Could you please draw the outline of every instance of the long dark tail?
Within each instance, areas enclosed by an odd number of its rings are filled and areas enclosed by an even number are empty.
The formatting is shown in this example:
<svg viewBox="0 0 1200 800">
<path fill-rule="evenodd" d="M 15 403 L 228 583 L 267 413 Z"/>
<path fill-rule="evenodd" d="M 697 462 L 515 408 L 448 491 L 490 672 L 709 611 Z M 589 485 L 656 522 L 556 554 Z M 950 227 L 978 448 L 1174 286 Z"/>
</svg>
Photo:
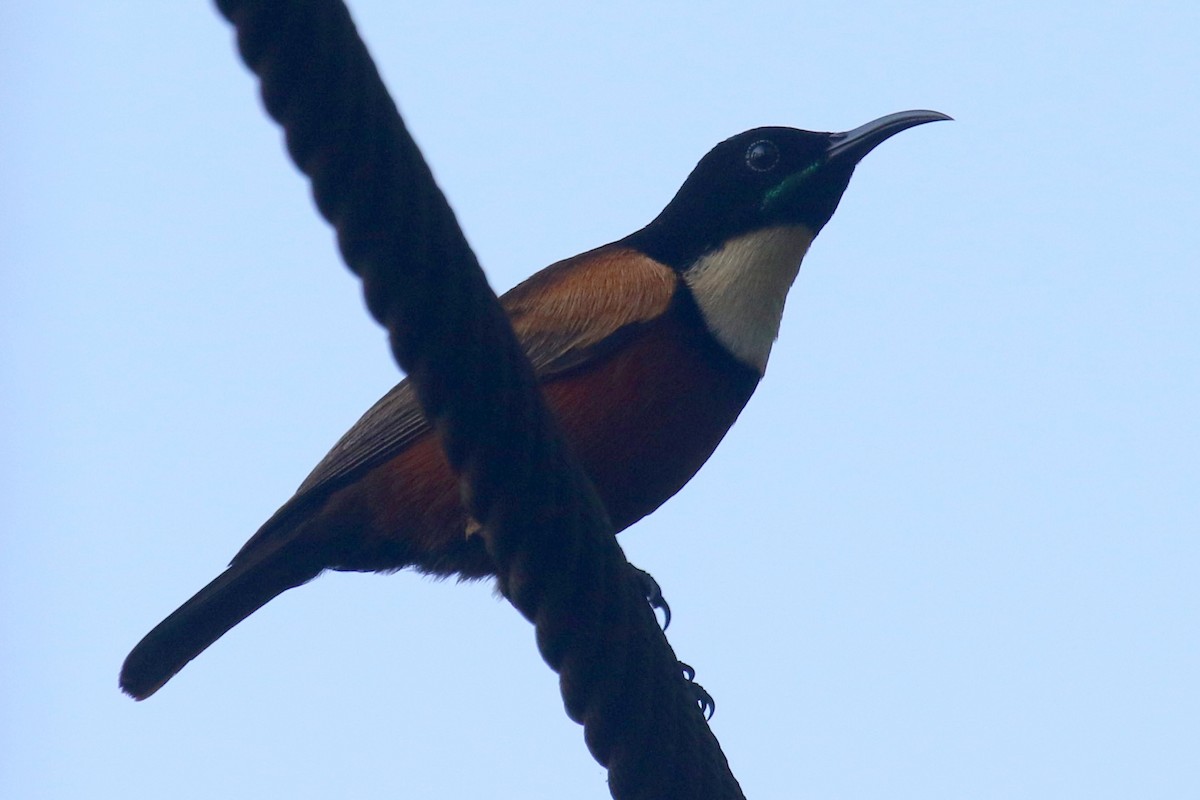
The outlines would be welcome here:
<svg viewBox="0 0 1200 800">
<path fill-rule="evenodd" d="M 134 648 L 124 662 L 119 679 L 121 690 L 140 701 L 153 694 L 194 658 L 229 630 L 282 592 L 309 581 L 322 571 L 323 565 L 311 554 L 298 554 L 295 549 L 284 546 L 263 558 L 237 561 L 148 633 Z"/>
</svg>

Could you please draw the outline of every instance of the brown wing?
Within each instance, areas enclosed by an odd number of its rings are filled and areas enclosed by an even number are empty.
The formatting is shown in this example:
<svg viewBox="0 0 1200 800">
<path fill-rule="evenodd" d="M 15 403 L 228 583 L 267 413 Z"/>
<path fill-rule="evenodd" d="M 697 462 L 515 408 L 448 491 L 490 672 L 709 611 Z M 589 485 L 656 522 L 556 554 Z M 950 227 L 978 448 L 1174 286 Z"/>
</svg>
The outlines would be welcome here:
<svg viewBox="0 0 1200 800">
<path fill-rule="evenodd" d="M 505 294 L 501 301 L 541 383 L 580 367 L 619 344 L 641 324 L 660 315 L 667 309 L 677 284 L 676 274 L 669 268 L 636 251 L 617 245 L 608 245 L 549 266 Z M 362 416 L 303 481 L 296 493 L 245 546 L 239 557 L 256 543 L 261 535 L 297 513 L 303 515 L 309 500 L 316 500 L 335 489 L 348 484 L 369 469 L 387 461 L 430 430 L 416 400 L 412 386 L 406 379 L 393 388 Z"/>
<path fill-rule="evenodd" d="M 541 383 L 586 363 L 618 344 L 642 324 L 663 315 L 671 301 L 678 282 L 675 271 L 639 252 L 616 245 L 609 245 L 552 265 L 506 293 L 500 300 L 511 319 L 515 331 Z"/>
</svg>

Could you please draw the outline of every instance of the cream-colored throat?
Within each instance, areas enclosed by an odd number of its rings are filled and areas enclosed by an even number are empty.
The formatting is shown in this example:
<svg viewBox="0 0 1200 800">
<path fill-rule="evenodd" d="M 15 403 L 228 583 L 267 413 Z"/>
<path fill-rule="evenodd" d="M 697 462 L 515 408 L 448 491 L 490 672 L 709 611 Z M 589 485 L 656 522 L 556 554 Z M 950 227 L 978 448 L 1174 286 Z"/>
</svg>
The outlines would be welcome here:
<svg viewBox="0 0 1200 800">
<path fill-rule="evenodd" d="M 810 229 L 801 225 L 780 225 L 745 234 L 729 241 L 720 249 L 701 257 L 684 275 L 707 325 L 719 342 L 734 356 L 763 373 L 771 348 L 778 334 L 787 294 L 798 273 L 802 260 L 815 236 Z"/>
</svg>

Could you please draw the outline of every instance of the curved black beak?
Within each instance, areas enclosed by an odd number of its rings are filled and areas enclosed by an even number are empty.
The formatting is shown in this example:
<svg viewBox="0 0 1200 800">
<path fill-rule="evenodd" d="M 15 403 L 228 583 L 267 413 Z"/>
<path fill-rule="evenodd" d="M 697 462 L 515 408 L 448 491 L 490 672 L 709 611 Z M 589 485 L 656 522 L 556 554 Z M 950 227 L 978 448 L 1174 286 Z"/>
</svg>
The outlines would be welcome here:
<svg viewBox="0 0 1200 800">
<path fill-rule="evenodd" d="M 926 110 L 910 110 L 887 115 L 846 132 L 832 134 L 826 153 L 826 163 L 843 162 L 851 166 L 858 162 L 883 141 L 904 130 L 923 124 L 936 121 L 952 120 L 952 118 L 939 112 Z"/>
</svg>

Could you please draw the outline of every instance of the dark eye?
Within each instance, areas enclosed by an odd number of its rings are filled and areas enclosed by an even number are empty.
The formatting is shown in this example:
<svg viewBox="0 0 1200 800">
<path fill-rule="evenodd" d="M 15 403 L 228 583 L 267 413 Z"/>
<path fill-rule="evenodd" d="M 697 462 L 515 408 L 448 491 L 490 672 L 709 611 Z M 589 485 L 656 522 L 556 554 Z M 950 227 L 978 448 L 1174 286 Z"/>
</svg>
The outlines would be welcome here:
<svg viewBox="0 0 1200 800">
<path fill-rule="evenodd" d="M 771 171 L 778 163 L 780 158 L 778 147 L 771 140 L 759 140 L 750 145 L 746 152 L 745 158 L 747 166 L 754 171 L 761 172 Z"/>
</svg>

